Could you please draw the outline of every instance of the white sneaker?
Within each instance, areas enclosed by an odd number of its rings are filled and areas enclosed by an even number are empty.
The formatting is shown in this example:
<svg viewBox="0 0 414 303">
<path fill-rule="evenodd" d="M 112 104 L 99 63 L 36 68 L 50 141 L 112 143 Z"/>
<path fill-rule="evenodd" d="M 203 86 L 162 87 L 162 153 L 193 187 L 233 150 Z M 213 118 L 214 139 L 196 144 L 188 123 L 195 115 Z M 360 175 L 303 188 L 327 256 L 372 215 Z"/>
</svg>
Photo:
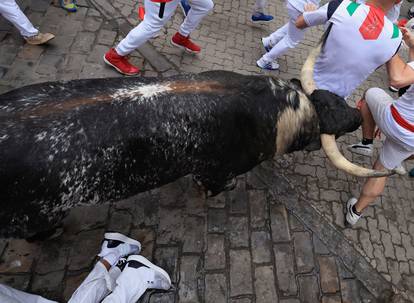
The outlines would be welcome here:
<svg viewBox="0 0 414 303">
<path fill-rule="evenodd" d="M 266 51 L 267 52 L 268 52 L 272 49 L 273 45 L 271 43 L 271 39 L 268 37 L 263 37 L 261 38 L 262 44 L 263 46 Z"/>
<path fill-rule="evenodd" d="M 371 157 L 373 153 L 373 144 L 362 144 L 362 142 L 358 142 L 360 143 L 350 145 L 346 148 L 350 151 L 354 153 L 366 156 Z"/>
<path fill-rule="evenodd" d="M 120 233 L 114 233 L 110 232 L 104 234 L 104 239 L 102 244 L 101 251 L 98 256 L 103 258 L 111 264 L 111 266 L 115 265 L 119 260 L 122 257 L 135 253 L 139 253 L 141 249 L 141 245 L 139 241 L 135 240 L 124 235 Z"/>
<path fill-rule="evenodd" d="M 361 217 L 361 215 L 356 214 L 352 209 L 352 207 L 356 204 L 358 200 L 354 197 L 353 197 L 348 200 L 347 204 L 346 221 L 351 225 L 353 225 L 357 223 L 357 222 Z"/>
<path fill-rule="evenodd" d="M 170 277 L 166 271 L 150 262 L 149 260 L 144 257 L 140 255 L 130 255 L 127 260 L 127 266 L 125 270 L 133 268 L 139 270 L 140 275 L 147 283 L 147 288 L 152 289 L 166 290 L 170 289 L 171 285 L 171 281 Z"/>
<path fill-rule="evenodd" d="M 277 70 L 279 69 L 279 65 L 276 60 L 274 61 L 267 61 L 262 57 L 256 62 L 257 66 L 263 69 L 268 70 Z"/>
</svg>

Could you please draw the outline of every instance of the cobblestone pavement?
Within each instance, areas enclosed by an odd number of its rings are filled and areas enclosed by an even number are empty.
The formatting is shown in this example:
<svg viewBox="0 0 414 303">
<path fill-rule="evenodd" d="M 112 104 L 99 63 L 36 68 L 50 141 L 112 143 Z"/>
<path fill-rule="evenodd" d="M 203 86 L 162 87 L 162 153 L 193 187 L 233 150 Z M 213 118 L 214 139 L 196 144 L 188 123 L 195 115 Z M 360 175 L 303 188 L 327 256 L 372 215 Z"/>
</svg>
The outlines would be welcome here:
<svg viewBox="0 0 414 303">
<path fill-rule="evenodd" d="M 297 152 L 266 163 L 251 173 L 239 177 L 237 189 L 208 200 L 187 177 L 164 187 L 117 203 L 73 209 L 66 220 L 62 237 L 44 242 L 29 243 L 24 240 L 1 240 L 0 245 L 0 281 L 27 290 L 61 300 L 67 299 L 91 267 L 105 229 L 118 230 L 140 239 L 144 245 L 144 254 L 166 268 L 172 277 L 176 289 L 167 293 L 148 293 L 143 301 L 164 302 L 380 302 L 393 287 L 412 299 L 414 291 L 414 181 L 406 177 L 391 177 L 382 198 L 367 210 L 363 219 L 353 228 L 343 228 L 344 205 L 351 194 L 357 195 L 364 180 L 348 176 L 334 169 L 321 151 L 309 153 Z M 31 20 L 43 30 L 55 32 L 58 37 L 47 47 L 26 46 L 15 30 L 0 19 L 0 92 L 24 85 L 51 80 L 119 76 L 102 64 L 102 54 L 137 23 L 138 2 L 130 0 L 78 0 L 81 7 L 77 14 L 69 14 L 50 4 L 49 0 L 27 0 L 21 2 Z M 244 0 L 216 0 L 214 10 L 192 36 L 203 48 L 202 54 L 193 57 L 171 46 L 169 40 L 183 19 L 182 12 L 177 12 L 160 36 L 133 54 L 133 61 L 143 67 L 144 76 L 169 75 L 178 72 L 196 72 L 213 69 L 226 69 L 248 74 L 261 74 L 254 62 L 263 54 L 259 38 L 287 21 L 285 8 L 281 1 L 270 2 L 269 12 L 276 16 L 276 21 L 266 26 L 251 25 L 248 20 L 253 2 Z M 321 28 L 308 31 L 304 43 L 280 59 L 281 70 L 274 74 L 284 78 L 297 77 L 309 50 L 321 36 Z M 365 88 L 375 86 L 386 87 L 385 70 L 380 69 L 368 79 L 352 98 L 351 103 L 360 97 Z M 370 166 L 370 160 L 348 153 L 343 147 L 358 140 L 360 132 L 339 139 L 345 155 L 354 162 Z M 284 175 L 287 179 L 272 176 L 270 170 Z M 278 187 L 289 188 L 288 193 L 277 191 Z M 259 172 L 262 167 L 267 167 L 267 175 Z"/>
</svg>

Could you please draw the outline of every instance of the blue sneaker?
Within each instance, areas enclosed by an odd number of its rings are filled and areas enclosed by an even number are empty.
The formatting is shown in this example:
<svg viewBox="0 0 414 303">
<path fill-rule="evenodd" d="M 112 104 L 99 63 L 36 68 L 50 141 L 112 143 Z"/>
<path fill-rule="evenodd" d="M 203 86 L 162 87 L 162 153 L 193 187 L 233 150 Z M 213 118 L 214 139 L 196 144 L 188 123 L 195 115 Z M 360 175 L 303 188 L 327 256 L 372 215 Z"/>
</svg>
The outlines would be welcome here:
<svg viewBox="0 0 414 303">
<path fill-rule="evenodd" d="M 184 15 L 187 16 L 189 11 L 191 8 L 190 4 L 189 4 L 188 0 L 181 0 L 180 2 L 180 6 L 182 10 Z"/>
<path fill-rule="evenodd" d="M 277 61 L 270 61 L 272 62 L 267 61 L 262 58 L 260 58 L 256 63 L 259 68 L 267 70 L 278 70 L 279 68 L 279 63 L 278 65 Z"/>
<path fill-rule="evenodd" d="M 265 13 L 256 13 L 252 15 L 251 20 L 252 22 L 256 23 L 267 22 L 271 22 L 274 18 L 273 16 L 264 14 Z"/>
</svg>

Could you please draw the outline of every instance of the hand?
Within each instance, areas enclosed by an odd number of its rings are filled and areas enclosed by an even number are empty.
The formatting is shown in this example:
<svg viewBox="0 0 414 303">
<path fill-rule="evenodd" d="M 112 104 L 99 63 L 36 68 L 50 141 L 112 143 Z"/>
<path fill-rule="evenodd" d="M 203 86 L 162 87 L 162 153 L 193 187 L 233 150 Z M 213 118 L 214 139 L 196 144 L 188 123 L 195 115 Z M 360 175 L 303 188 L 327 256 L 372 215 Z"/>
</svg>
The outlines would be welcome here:
<svg viewBox="0 0 414 303">
<path fill-rule="evenodd" d="M 305 3 L 304 10 L 305 12 L 309 12 L 314 11 L 318 8 L 315 4 L 311 3 L 307 3 L 306 5 Z"/>
<path fill-rule="evenodd" d="M 414 48 L 414 34 L 407 30 L 408 29 L 403 28 L 401 29 L 403 34 L 403 39 L 406 45 L 410 48 Z"/>
</svg>

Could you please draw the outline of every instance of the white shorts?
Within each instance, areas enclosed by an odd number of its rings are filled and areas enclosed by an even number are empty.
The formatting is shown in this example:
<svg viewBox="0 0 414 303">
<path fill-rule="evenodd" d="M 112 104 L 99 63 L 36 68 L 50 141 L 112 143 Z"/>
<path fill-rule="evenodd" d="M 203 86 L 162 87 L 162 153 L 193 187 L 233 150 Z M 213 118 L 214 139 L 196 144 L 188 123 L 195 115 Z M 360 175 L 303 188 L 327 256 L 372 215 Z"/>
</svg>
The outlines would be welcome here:
<svg viewBox="0 0 414 303">
<path fill-rule="evenodd" d="M 397 141 L 392 134 L 389 123 L 397 123 L 395 122 L 390 122 L 389 116 L 390 110 L 390 106 L 393 102 L 393 98 L 380 88 L 370 88 L 365 95 L 365 99 L 375 121 L 377 126 L 386 137 L 379 155 L 380 162 L 386 169 L 393 169 L 401 165 L 402 162 L 409 157 L 414 154 L 414 150 L 408 149 L 404 145 Z"/>
</svg>

